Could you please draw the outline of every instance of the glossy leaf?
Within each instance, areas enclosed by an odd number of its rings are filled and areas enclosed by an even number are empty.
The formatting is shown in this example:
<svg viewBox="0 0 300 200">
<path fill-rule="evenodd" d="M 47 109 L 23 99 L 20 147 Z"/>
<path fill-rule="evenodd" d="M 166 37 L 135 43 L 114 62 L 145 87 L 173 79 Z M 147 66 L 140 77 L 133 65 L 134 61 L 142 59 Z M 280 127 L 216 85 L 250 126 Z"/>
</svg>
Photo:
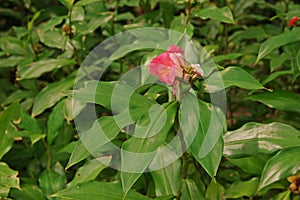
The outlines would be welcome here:
<svg viewBox="0 0 300 200">
<path fill-rule="evenodd" d="M 69 187 L 56 193 L 56 194 L 52 195 L 52 197 L 59 197 L 68 199 L 85 200 L 89 199 L 114 200 L 119 200 L 123 199 L 122 189 L 121 184 L 117 183 L 102 182 L 90 181 L 91 182 L 81 183 L 76 186 Z M 151 199 L 138 193 L 134 191 L 130 190 L 127 195 L 127 196 L 124 200 L 149 200 Z"/>
<path fill-rule="evenodd" d="M 252 122 L 246 124 L 239 129 L 233 131 L 227 132 L 224 136 L 224 154 L 230 157 L 238 157 L 246 155 L 254 155 L 258 153 L 270 153 L 274 152 L 278 150 L 296 146 L 300 146 L 300 132 L 291 126 L 275 122 L 268 124 L 263 124 Z"/>
<path fill-rule="evenodd" d="M 105 169 L 110 162 L 111 161 L 111 157 L 102 157 L 100 158 L 88 161 L 81 167 L 77 170 L 75 175 L 73 179 L 68 185 L 69 186 L 73 186 L 79 184 L 77 183 L 87 182 L 91 180 L 94 180 L 103 169 Z"/>
<path fill-rule="evenodd" d="M 46 170 L 42 172 L 39 178 L 39 185 L 45 195 L 48 196 L 58 191 L 63 188 L 64 184 L 64 180 L 62 176 L 53 170 Z"/>
<path fill-rule="evenodd" d="M 205 200 L 208 198 L 205 198 L 204 194 L 201 193 L 196 183 L 191 179 L 183 179 L 181 185 L 181 199 L 188 200 Z"/>
<path fill-rule="evenodd" d="M 53 110 L 49 116 L 49 118 L 47 122 L 48 131 L 47 132 L 47 138 L 48 144 L 50 144 L 54 141 L 55 137 L 59 134 L 59 130 L 63 124 L 64 120 L 64 110 L 65 102 L 64 100 L 60 102 L 53 108 Z"/>
<path fill-rule="evenodd" d="M 66 167 L 65 168 L 66 170 L 77 163 L 87 158 L 90 154 L 89 152 L 84 145 L 81 140 L 78 140 L 73 150 Z"/>
<path fill-rule="evenodd" d="M 262 173 L 260 182 L 259 186 L 259 190 L 275 182 L 288 177 L 292 175 L 295 175 L 300 169 L 300 162 L 299 164 L 300 156 L 300 147 L 293 147 L 285 149 L 284 149 L 278 152 L 278 153 L 268 160 Z"/>
<path fill-rule="evenodd" d="M 129 190 L 141 175 L 151 162 L 155 155 L 155 151 L 166 139 L 170 129 L 173 125 L 175 118 L 178 106 L 176 102 L 169 102 L 171 103 L 164 104 L 164 108 L 156 106 L 158 112 L 162 112 L 159 116 L 155 118 L 151 118 L 151 122 L 146 126 L 141 128 L 137 127 L 132 137 L 123 143 L 122 147 L 125 151 L 121 151 L 121 165 L 122 169 L 121 176 L 122 183 L 124 196 L 125 196 Z M 139 138 L 133 136 L 136 134 L 139 134 Z M 132 163 L 140 163 L 137 165 L 132 165 Z M 161 128 L 161 130 L 157 130 L 157 126 Z M 160 124 L 163 120 L 164 124 Z M 140 133 L 141 129 L 143 131 Z"/>
<path fill-rule="evenodd" d="M 282 46 L 290 44 L 296 42 L 300 41 L 300 28 L 296 27 L 290 31 L 285 32 L 282 34 L 270 37 L 269 39 L 262 43 L 261 47 L 260 47 L 256 63 L 263 58 L 269 54 L 274 50 Z"/>
<path fill-rule="evenodd" d="M 208 8 L 202 8 L 202 9 L 198 11 L 194 11 L 193 14 L 198 17 L 200 17 L 204 19 L 210 18 L 222 22 L 226 23 L 230 23 L 234 24 L 235 23 L 233 17 L 232 13 L 229 7 L 224 7 L 220 8 L 214 7 L 210 7 Z"/>
<path fill-rule="evenodd" d="M 71 65 L 75 64 L 76 62 L 74 60 L 70 59 L 49 59 L 45 60 L 37 61 L 21 67 L 18 67 L 18 80 L 34 78 L 38 77 L 47 72 L 54 70 L 54 69 L 58 69 L 64 66 Z"/>
<path fill-rule="evenodd" d="M 71 74 L 70 76 L 61 80 L 61 81 L 49 84 L 41 91 L 40 92 L 35 99 L 32 111 L 32 115 L 35 116 L 41 114 L 45 110 L 50 107 L 52 106 L 65 96 L 64 92 L 72 87 L 74 82 L 75 77 Z"/>
<path fill-rule="evenodd" d="M 77 117 L 80 112 L 85 108 L 87 104 L 84 102 L 69 98 L 68 97 L 65 101 L 64 114 L 65 119 L 69 122 L 75 118 L 76 117 Z"/>
<path fill-rule="evenodd" d="M 247 99 L 260 102 L 268 106 L 269 107 L 284 111 L 295 112 L 296 112 L 300 113 L 300 95 L 297 94 L 290 91 L 284 90 L 278 90 L 271 92 L 267 92 L 253 95 L 248 98 Z"/>
<path fill-rule="evenodd" d="M 255 195 L 258 187 L 259 182 L 259 178 L 255 177 L 247 181 L 234 182 L 226 191 L 224 195 L 225 198 L 239 198 L 245 196 L 249 197 Z"/>
</svg>

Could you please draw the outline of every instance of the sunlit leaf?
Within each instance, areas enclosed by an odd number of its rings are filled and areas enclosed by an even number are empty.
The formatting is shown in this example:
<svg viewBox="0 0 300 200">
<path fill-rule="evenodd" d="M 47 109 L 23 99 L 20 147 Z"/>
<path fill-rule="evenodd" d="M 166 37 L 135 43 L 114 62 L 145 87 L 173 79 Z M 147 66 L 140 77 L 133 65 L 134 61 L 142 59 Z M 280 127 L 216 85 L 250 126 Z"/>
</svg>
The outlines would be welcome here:
<svg viewBox="0 0 300 200">
<path fill-rule="evenodd" d="M 206 19 L 208 18 L 220 21 L 226 23 L 230 23 L 234 24 L 235 23 L 233 17 L 232 13 L 229 7 L 224 7 L 220 8 L 214 7 L 209 7 L 207 8 L 203 8 L 197 11 L 192 12 L 193 15 L 199 17 L 204 18 L 202 19 Z"/>
</svg>

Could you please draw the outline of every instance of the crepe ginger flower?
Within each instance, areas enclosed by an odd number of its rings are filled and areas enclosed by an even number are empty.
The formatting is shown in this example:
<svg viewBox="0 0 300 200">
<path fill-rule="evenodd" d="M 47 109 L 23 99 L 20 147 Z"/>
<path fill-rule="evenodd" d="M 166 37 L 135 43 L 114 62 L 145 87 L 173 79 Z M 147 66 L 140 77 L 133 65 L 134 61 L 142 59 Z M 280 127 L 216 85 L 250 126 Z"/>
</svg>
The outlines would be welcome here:
<svg viewBox="0 0 300 200">
<path fill-rule="evenodd" d="M 183 79 L 189 81 L 196 78 L 197 77 L 201 77 L 203 76 L 203 72 L 199 64 L 192 64 L 188 66 L 186 64 L 183 57 L 183 51 L 180 47 L 175 45 L 176 44 L 173 44 L 168 47 L 167 51 L 160 54 L 151 61 L 149 65 L 150 71 L 150 73 L 158 77 L 161 82 L 165 82 L 168 85 L 173 85 L 176 77 L 180 79 Z M 176 85 L 178 85 L 177 82 Z"/>
<path fill-rule="evenodd" d="M 295 16 L 291 18 L 289 22 L 289 26 L 292 27 L 294 26 L 296 22 L 300 20 L 300 17 L 297 17 Z"/>
</svg>

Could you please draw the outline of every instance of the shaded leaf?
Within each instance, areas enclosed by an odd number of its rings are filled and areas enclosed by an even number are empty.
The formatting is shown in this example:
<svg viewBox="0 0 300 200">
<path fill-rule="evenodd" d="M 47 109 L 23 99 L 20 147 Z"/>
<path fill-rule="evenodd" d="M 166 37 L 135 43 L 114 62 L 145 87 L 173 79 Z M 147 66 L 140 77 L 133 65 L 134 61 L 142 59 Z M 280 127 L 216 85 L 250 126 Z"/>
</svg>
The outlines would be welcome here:
<svg viewBox="0 0 300 200">
<path fill-rule="evenodd" d="M 222 200 L 224 199 L 223 196 L 225 192 L 225 191 L 224 187 L 213 179 L 208 186 L 206 192 L 205 197 L 210 200 Z"/>
<path fill-rule="evenodd" d="M 53 170 L 46 170 L 42 172 L 39 178 L 39 185 L 43 192 L 46 196 L 50 195 L 58 191 L 63 188 L 64 184 L 64 180 L 62 176 Z"/>
<path fill-rule="evenodd" d="M 54 141 L 55 137 L 59 134 L 59 130 L 63 124 L 64 120 L 64 112 L 65 100 L 61 101 L 53 108 L 53 110 L 49 116 L 47 123 L 48 130 L 47 133 L 47 140 L 48 144 L 50 144 Z"/>
<path fill-rule="evenodd" d="M 45 198 L 41 190 L 38 186 L 34 185 L 29 185 L 25 184 L 27 185 L 22 185 L 22 190 L 12 190 L 10 195 L 14 198 L 12 199 L 21 200 L 45 200 Z"/>
<path fill-rule="evenodd" d="M 205 198 L 204 194 L 201 193 L 196 183 L 191 179 L 184 179 L 183 181 L 182 179 L 181 192 L 181 199 L 188 200 L 205 200 L 208 198 Z"/>
</svg>

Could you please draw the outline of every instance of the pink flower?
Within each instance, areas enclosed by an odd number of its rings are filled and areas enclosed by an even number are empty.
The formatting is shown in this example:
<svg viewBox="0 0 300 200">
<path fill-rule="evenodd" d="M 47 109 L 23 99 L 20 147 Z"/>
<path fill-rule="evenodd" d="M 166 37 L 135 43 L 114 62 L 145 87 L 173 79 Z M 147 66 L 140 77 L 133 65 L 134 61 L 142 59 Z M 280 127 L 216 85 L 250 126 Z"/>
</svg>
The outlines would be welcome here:
<svg viewBox="0 0 300 200">
<path fill-rule="evenodd" d="M 173 44 L 169 46 L 167 51 L 159 55 L 153 59 L 149 65 L 151 74 L 158 76 L 159 80 L 168 84 L 168 85 L 172 85 L 174 83 L 175 77 L 179 77 L 182 78 L 183 74 L 184 61 L 183 58 L 183 52 L 181 48 Z"/>
<path fill-rule="evenodd" d="M 292 27 L 294 26 L 296 22 L 300 20 L 300 17 L 292 17 L 289 22 L 289 26 Z"/>
</svg>

